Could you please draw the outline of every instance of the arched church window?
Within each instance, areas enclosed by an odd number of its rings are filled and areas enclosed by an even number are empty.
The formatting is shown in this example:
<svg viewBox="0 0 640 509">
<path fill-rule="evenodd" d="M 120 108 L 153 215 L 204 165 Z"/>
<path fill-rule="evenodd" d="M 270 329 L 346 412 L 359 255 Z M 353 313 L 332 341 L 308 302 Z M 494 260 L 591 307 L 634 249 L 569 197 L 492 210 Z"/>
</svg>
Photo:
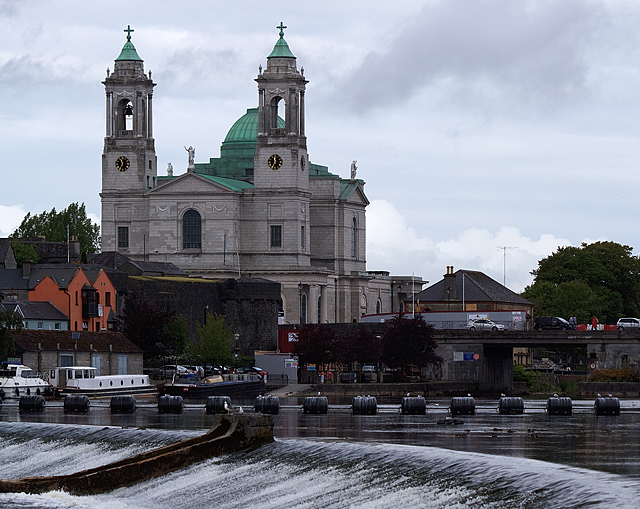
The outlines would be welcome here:
<svg viewBox="0 0 640 509">
<path fill-rule="evenodd" d="M 357 234 L 356 236 L 357 230 L 357 221 L 355 217 L 352 219 L 351 232 L 351 255 L 352 257 L 356 257 L 356 244 Z"/>
<path fill-rule="evenodd" d="M 183 217 L 183 249 L 201 249 L 201 215 L 195 210 L 188 210 Z"/>
<path fill-rule="evenodd" d="M 123 113 L 124 125 L 124 129 L 131 131 L 133 130 L 133 105 L 131 101 L 126 101 L 124 104 Z"/>
<path fill-rule="evenodd" d="M 280 96 L 276 96 L 271 99 L 270 104 L 270 128 L 273 130 L 278 129 L 278 118 L 280 117 L 284 118 L 285 112 L 285 102 Z"/>
</svg>

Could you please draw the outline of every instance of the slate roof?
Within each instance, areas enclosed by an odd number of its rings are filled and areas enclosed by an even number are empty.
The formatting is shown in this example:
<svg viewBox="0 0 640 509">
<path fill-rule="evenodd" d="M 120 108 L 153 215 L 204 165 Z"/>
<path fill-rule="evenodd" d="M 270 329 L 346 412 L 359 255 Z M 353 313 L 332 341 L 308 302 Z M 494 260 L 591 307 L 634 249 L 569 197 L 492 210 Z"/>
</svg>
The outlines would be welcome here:
<svg viewBox="0 0 640 509">
<path fill-rule="evenodd" d="M 472 302 L 499 302 L 520 304 L 533 306 L 533 303 L 494 280 L 482 272 L 465 270 L 461 269 L 455 272 L 456 277 L 455 282 L 455 292 L 457 300 L 461 301 L 463 293 L 463 273 L 464 275 L 464 293 L 465 301 Z M 421 302 L 446 302 L 444 295 L 445 291 L 444 284 L 444 278 L 442 280 L 427 288 L 416 295 L 415 299 Z"/>
<path fill-rule="evenodd" d="M 29 278 L 23 278 L 23 269 L 0 269 L 0 290 L 6 290 L 7 292 L 11 290 L 29 290 Z"/>
<path fill-rule="evenodd" d="M 167 276 L 175 275 L 176 276 L 188 276 L 188 274 L 173 263 L 165 262 L 152 262 L 129 260 L 119 267 L 122 271 L 136 275 L 150 275 L 150 273 Z M 132 271 L 131 268 L 138 269 Z"/>
<path fill-rule="evenodd" d="M 41 302 L 20 301 L 4 302 L 2 305 L 6 310 L 17 312 L 26 320 L 36 320 L 69 321 L 68 317 L 49 301 Z"/>
<path fill-rule="evenodd" d="M 132 353 L 143 353 L 143 351 L 120 332 L 85 332 L 63 331 L 44 331 L 24 329 L 20 331 L 12 331 L 12 336 L 17 347 L 22 351 L 37 351 L 39 343 L 42 350 L 55 351 L 59 348 L 62 351 L 89 351 L 91 345 L 96 352 Z M 79 339 L 72 339 L 77 334 Z"/>
</svg>

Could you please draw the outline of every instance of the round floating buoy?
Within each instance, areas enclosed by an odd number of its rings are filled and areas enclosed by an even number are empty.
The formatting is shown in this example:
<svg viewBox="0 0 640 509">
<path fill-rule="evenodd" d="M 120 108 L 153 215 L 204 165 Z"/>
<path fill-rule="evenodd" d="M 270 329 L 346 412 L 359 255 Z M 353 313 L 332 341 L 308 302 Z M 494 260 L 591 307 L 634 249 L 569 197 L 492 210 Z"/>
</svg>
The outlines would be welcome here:
<svg viewBox="0 0 640 509">
<path fill-rule="evenodd" d="M 599 397 L 595 399 L 594 409 L 597 416 L 614 415 L 620 415 L 620 402 L 618 398 L 610 396 L 608 397 Z"/>
<path fill-rule="evenodd" d="M 354 415 L 375 415 L 377 412 L 377 400 L 375 397 L 367 396 L 355 396 L 352 401 L 352 411 Z"/>
<path fill-rule="evenodd" d="M 260 412 L 266 414 L 278 414 L 280 406 L 279 400 L 280 399 L 276 396 L 267 395 L 269 396 L 258 396 L 255 401 L 254 408 L 255 412 Z"/>
<path fill-rule="evenodd" d="M 401 405 L 402 414 L 417 415 L 426 415 L 426 402 L 425 398 L 421 396 L 415 397 L 403 397 Z"/>
<path fill-rule="evenodd" d="M 452 397 L 451 402 L 450 409 L 451 415 L 475 415 L 475 401 L 473 397 L 467 396 L 469 397 Z"/>
<path fill-rule="evenodd" d="M 326 414 L 328 411 L 328 401 L 326 397 L 313 396 L 315 397 L 305 397 L 303 404 L 303 413 L 318 414 Z"/>
<path fill-rule="evenodd" d="M 132 412 L 136 410 L 136 398 L 132 395 L 123 395 L 119 396 L 113 396 L 110 401 L 110 407 L 111 413 L 128 413 Z"/>
<path fill-rule="evenodd" d="M 524 414 L 524 403 L 523 398 L 519 397 L 508 397 L 504 396 L 500 398 L 498 410 L 500 414 Z"/>
<path fill-rule="evenodd" d="M 45 405 L 45 401 L 43 396 L 39 395 L 29 395 L 25 396 L 21 396 L 19 402 L 19 411 L 40 411 L 44 410 Z"/>
<path fill-rule="evenodd" d="M 158 412 L 163 413 L 182 413 L 184 405 L 182 396 L 175 396 L 163 395 L 158 398 Z"/>
<path fill-rule="evenodd" d="M 90 404 L 88 396 L 84 395 L 66 395 L 64 402 L 64 412 L 88 412 Z"/>
<path fill-rule="evenodd" d="M 572 415 L 572 401 L 570 397 L 562 397 L 555 396 L 548 398 L 546 409 L 548 415 Z"/>
<path fill-rule="evenodd" d="M 205 408 L 207 414 L 229 414 L 232 408 L 231 403 L 231 398 L 228 396 L 208 396 L 206 400 Z"/>
</svg>

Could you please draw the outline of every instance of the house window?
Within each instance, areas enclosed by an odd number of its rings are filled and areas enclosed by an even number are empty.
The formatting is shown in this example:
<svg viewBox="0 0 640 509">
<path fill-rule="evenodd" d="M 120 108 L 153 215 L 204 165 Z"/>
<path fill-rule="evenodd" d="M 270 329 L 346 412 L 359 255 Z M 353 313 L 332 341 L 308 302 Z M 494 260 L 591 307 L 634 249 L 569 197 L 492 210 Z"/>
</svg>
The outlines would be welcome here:
<svg viewBox="0 0 640 509">
<path fill-rule="evenodd" d="M 129 246 L 129 227 L 123 226 L 119 227 L 118 228 L 118 248 L 122 249 L 124 248 L 128 248 Z"/>
<path fill-rule="evenodd" d="M 44 326 L 43 322 L 37 322 L 37 329 L 43 329 L 43 325 Z"/>
<path fill-rule="evenodd" d="M 78 303 L 78 292 L 76 289 L 75 294 L 75 304 L 77 307 Z"/>
<path fill-rule="evenodd" d="M 77 331 L 78 331 L 78 323 L 76 320 L 74 323 L 74 330 Z"/>
<path fill-rule="evenodd" d="M 100 331 L 100 322 L 95 322 L 95 331 Z"/>
<path fill-rule="evenodd" d="M 54 325 L 54 329 L 56 330 L 60 330 L 61 328 L 61 324 L 59 323 L 55 323 Z"/>
<path fill-rule="evenodd" d="M 111 299 L 110 292 L 105 292 L 105 306 L 107 307 L 111 307 Z"/>
<path fill-rule="evenodd" d="M 196 210 L 188 210 L 183 217 L 183 249 L 201 249 L 201 216 Z"/>
<path fill-rule="evenodd" d="M 74 365 L 74 358 L 73 354 L 60 354 L 60 367 L 69 367 Z"/>
<path fill-rule="evenodd" d="M 26 322 L 25 320 L 24 325 L 25 329 L 28 329 L 29 327 L 29 322 Z"/>
<path fill-rule="evenodd" d="M 352 220 L 351 231 L 351 256 L 354 257 L 356 256 L 356 242 L 357 222 L 355 216 Z"/>
<path fill-rule="evenodd" d="M 150 188 L 151 188 L 150 183 L 150 176 L 147 176 L 147 187 Z"/>
<path fill-rule="evenodd" d="M 88 331 L 88 322 L 84 321 L 82 323 L 83 331 Z"/>
<path fill-rule="evenodd" d="M 278 248 L 282 247 L 282 225 L 272 225 L 270 228 L 271 233 L 270 240 L 270 246 L 273 248 Z"/>
</svg>

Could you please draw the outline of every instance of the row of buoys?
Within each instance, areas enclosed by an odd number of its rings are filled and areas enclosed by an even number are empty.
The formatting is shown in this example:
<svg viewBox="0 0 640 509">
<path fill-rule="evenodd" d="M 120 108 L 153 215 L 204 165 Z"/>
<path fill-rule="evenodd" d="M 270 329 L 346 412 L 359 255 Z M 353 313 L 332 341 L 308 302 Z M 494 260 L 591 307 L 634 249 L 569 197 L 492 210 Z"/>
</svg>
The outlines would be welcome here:
<svg viewBox="0 0 640 509">
<path fill-rule="evenodd" d="M 328 410 L 328 402 L 327 397 L 315 396 L 313 397 L 305 397 L 303 404 L 303 413 L 308 414 L 327 414 Z"/>
</svg>

